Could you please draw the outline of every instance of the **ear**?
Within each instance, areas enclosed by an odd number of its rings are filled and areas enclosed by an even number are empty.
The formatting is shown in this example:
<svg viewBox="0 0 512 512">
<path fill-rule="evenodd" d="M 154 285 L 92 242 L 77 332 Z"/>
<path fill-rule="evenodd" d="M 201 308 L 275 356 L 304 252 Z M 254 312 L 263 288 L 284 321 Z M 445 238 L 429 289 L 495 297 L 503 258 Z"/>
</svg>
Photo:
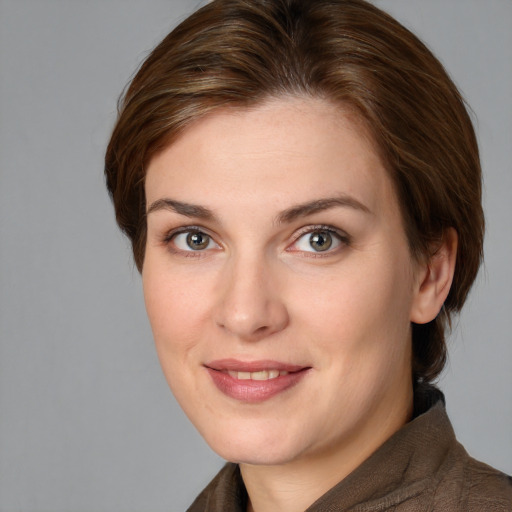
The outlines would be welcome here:
<svg viewBox="0 0 512 512">
<path fill-rule="evenodd" d="M 453 278 L 457 253 L 458 239 L 457 233 L 454 228 L 449 228 L 444 232 L 443 240 L 441 244 L 427 262 L 419 265 L 418 272 L 418 278 L 415 293 L 411 310 L 411 322 L 419 324 L 425 324 L 435 319 L 442 307 L 449 293 Z"/>
</svg>

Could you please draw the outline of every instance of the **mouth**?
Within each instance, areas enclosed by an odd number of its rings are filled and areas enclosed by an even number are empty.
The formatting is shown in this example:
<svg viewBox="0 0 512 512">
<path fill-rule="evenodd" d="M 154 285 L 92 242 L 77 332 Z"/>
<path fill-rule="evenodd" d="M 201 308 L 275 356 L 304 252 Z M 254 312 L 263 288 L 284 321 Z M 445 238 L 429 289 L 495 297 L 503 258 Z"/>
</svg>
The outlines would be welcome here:
<svg viewBox="0 0 512 512">
<path fill-rule="evenodd" d="M 252 403 L 262 402 L 282 393 L 298 384 L 312 368 L 308 366 L 293 365 L 274 361 L 259 361 L 245 362 L 232 359 L 225 359 L 208 363 L 204 365 L 217 389 L 227 396 L 241 402 Z"/>
<path fill-rule="evenodd" d="M 281 376 L 287 375 L 291 372 L 285 371 L 281 371 L 273 369 L 267 370 L 262 370 L 254 372 L 236 371 L 227 371 L 227 374 L 233 378 L 239 380 L 248 380 L 263 381 L 275 379 Z"/>
</svg>

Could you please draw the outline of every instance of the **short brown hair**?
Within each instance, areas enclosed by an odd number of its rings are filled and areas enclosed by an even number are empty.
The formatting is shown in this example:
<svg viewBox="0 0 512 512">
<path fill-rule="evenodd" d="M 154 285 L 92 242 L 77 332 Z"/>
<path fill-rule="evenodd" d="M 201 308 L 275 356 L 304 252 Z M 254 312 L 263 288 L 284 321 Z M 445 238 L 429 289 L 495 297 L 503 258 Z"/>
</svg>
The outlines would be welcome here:
<svg viewBox="0 0 512 512">
<path fill-rule="evenodd" d="M 431 381 L 440 373 L 446 361 L 445 328 L 453 312 L 461 309 L 478 271 L 482 256 L 484 221 L 481 203 L 481 174 L 476 137 L 462 98 L 442 66 L 422 42 L 390 16 L 363 0 L 214 0 L 193 14 L 170 33 L 153 51 L 142 65 L 119 104 L 119 115 L 106 153 L 105 168 L 108 189 L 113 199 L 118 224 L 131 240 L 135 262 L 140 271 L 143 265 L 146 236 L 144 177 L 148 161 L 169 143 L 188 125 L 212 110 L 227 106 L 244 107 L 257 104 L 270 97 L 294 95 L 324 98 L 357 111 L 373 136 L 396 190 L 412 255 L 416 258 L 430 258 L 447 229 L 452 227 L 457 231 L 459 242 L 454 280 L 442 310 L 436 319 L 426 325 L 413 325 L 414 382 Z"/>
</svg>

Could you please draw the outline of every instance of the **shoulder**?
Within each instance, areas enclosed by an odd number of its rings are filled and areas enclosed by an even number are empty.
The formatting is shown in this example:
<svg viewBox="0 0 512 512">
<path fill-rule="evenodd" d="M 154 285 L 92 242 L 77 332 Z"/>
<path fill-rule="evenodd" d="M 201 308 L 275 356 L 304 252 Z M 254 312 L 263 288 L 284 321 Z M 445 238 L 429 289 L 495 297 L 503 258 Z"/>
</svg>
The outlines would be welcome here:
<svg viewBox="0 0 512 512">
<path fill-rule="evenodd" d="M 468 456 L 465 468 L 464 482 L 467 499 L 467 508 L 468 512 L 479 511 L 512 511 L 512 477 L 505 474 L 491 467 Z"/>
<path fill-rule="evenodd" d="M 486 464 L 472 458 L 457 440 L 453 428 L 446 412 L 444 396 L 441 391 L 431 385 L 423 385 L 415 394 L 415 409 L 419 414 L 403 431 L 417 441 L 416 461 L 419 466 L 424 468 L 428 483 L 423 496 L 430 504 L 430 510 L 472 512 L 512 512 L 512 478 Z M 407 440 L 402 433 L 402 441 Z"/>
<path fill-rule="evenodd" d="M 512 512 L 512 478 L 486 464 L 471 458 L 461 444 L 456 443 L 451 452 L 451 462 L 439 481 L 435 491 L 436 501 L 436 510 L 464 510 L 464 512 Z"/>
</svg>

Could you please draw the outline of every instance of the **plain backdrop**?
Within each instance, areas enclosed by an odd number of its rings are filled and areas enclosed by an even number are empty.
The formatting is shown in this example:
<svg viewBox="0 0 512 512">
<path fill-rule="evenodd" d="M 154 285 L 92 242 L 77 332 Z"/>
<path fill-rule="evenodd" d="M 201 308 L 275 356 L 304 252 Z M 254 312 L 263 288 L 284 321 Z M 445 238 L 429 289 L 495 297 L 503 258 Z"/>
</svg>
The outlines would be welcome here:
<svg viewBox="0 0 512 512">
<path fill-rule="evenodd" d="M 163 36 L 199 4 L 188 0 L 0 0 L 0 505 L 1 512 L 183 511 L 223 462 L 209 450 L 176 405 L 160 371 L 143 306 L 140 279 L 132 263 L 128 245 L 117 230 L 104 185 L 102 157 L 115 118 L 117 97 L 136 68 Z M 446 394 L 448 410 L 458 436 L 472 455 L 512 474 L 512 200 L 512 0 L 374 0 L 420 36 L 441 59 L 471 105 L 481 147 L 485 184 L 485 206 L 487 215 L 486 264 L 450 340 L 450 361 L 440 384 Z"/>
</svg>

